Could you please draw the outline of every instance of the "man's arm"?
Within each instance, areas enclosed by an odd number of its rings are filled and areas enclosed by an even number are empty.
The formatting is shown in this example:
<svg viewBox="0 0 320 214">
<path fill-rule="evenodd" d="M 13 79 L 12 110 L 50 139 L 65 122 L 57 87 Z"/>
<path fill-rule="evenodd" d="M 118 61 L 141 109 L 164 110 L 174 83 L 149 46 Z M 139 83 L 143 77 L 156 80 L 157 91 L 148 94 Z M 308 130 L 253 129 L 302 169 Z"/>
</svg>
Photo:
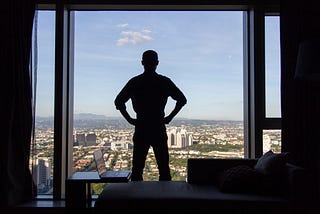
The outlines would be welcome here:
<svg viewBox="0 0 320 214">
<path fill-rule="evenodd" d="M 124 118 L 132 125 L 136 125 L 136 119 L 132 118 L 127 111 L 126 108 L 122 109 L 124 108 L 120 109 L 119 109 Z"/>
<path fill-rule="evenodd" d="M 119 110 L 122 115 L 130 124 L 135 125 L 136 123 L 136 119 L 132 118 L 129 114 L 126 109 L 126 102 L 130 99 L 129 90 L 129 83 L 126 84 L 126 85 L 120 92 L 117 96 L 114 102 L 115 105 L 117 110 Z"/>
<path fill-rule="evenodd" d="M 169 124 L 172 120 L 178 113 L 187 102 L 187 100 L 185 96 L 182 92 L 178 87 L 176 87 L 174 83 L 170 81 L 171 83 L 171 96 L 175 101 L 176 99 L 176 104 L 174 108 L 170 114 L 164 118 L 164 122 L 165 124 Z"/>
<path fill-rule="evenodd" d="M 176 103 L 175 107 L 169 115 L 164 118 L 164 122 L 165 124 L 169 124 L 172 120 L 182 108 L 186 103 L 182 104 L 183 103 L 176 102 Z"/>
</svg>

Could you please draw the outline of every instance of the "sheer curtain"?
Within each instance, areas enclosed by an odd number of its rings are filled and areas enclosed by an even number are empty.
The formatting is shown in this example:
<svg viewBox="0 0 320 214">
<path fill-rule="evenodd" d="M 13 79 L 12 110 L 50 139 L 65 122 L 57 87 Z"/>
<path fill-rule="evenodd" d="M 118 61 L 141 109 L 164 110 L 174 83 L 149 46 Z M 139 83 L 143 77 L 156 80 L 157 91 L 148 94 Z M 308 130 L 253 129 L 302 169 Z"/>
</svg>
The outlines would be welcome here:
<svg viewBox="0 0 320 214">
<path fill-rule="evenodd" d="M 31 102 L 32 108 L 32 122 L 31 137 L 30 158 L 29 162 L 32 176 L 33 177 L 33 181 L 36 182 L 37 178 L 36 177 L 36 156 L 35 152 L 36 148 L 35 124 L 36 110 L 37 85 L 38 67 L 38 35 L 38 11 L 36 10 L 34 14 L 34 21 L 33 25 L 32 42 L 31 54 L 30 69 L 30 73 L 32 92 L 32 100 L 31 98 L 32 104 Z M 36 183 L 33 189 L 34 191 L 34 196 L 38 195 L 37 194 L 37 190 Z"/>
<path fill-rule="evenodd" d="M 1 23 L 2 31 L 0 64 L 1 68 L 2 79 L 1 90 L 2 94 L 1 99 L 1 119 L 2 127 L 0 156 L 1 186 L 0 200 L 1 206 L 14 206 L 34 198 L 34 186 L 29 165 L 31 138 L 33 126 L 32 83 L 32 72 L 30 66 L 32 29 L 35 11 L 35 0 L 8 0 L 2 3 L 2 10 Z"/>
</svg>

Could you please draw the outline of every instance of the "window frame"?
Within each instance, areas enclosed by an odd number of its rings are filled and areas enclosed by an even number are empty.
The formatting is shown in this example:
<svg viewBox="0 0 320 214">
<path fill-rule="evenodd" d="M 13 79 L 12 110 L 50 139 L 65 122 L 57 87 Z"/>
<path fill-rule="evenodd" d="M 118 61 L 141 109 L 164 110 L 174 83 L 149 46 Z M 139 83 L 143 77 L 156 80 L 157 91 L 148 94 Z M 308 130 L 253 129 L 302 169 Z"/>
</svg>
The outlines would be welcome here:
<svg viewBox="0 0 320 214">
<path fill-rule="evenodd" d="M 274 118 L 266 117 L 266 112 L 265 104 L 266 100 L 265 87 L 265 26 L 264 22 L 267 15 L 280 15 L 280 1 L 278 0 L 255 3 L 252 1 L 220 1 L 220 3 L 201 5 L 198 2 L 186 4 L 175 4 L 171 3 L 154 5 L 150 4 L 129 4 L 124 0 L 124 4 L 114 1 L 108 1 L 102 0 L 93 2 L 81 0 L 60 1 L 48 0 L 37 0 L 37 10 L 56 10 L 55 55 L 54 123 L 54 148 L 53 199 L 58 200 L 63 199 L 65 194 L 65 179 L 71 175 L 72 153 L 73 108 L 74 76 L 74 11 L 77 10 L 238 10 L 243 11 L 243 35 L 244 53 L 243 58 L 244 62 L 243 73 L 244 119 L 244 140 L 245 158 L 256 158 L 262 156 L 263 144 L 263 130 L 268 129 L 281 129 L 281 118 Z"/>
</svg>

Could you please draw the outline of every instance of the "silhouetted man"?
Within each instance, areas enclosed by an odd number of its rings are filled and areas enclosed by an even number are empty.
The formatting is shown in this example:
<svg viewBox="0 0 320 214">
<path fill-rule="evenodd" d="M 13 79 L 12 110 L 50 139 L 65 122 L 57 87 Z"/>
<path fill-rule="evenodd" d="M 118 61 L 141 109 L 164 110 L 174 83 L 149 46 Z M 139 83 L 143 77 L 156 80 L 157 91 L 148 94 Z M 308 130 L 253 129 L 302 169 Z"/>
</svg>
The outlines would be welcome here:
<svg viewBox="0 0 320 214">
<path fill-rule="evenodd" d="M 130 79 L 117 96 L 115 100 L 116 109 L 120 110 L 121 113 L 128 122 L 136 127 L 133 138 L 133 149 L 132 170 L 131 181 L 143 181 L 143 171 L 147 154 L 150 146 L 152 146 L 157 162 L 159 173 L 159 180 L 164 181 L 171 180 L 171 177 L 169 165 L 169 157 L 167 141 L 166 125 L 170 122 L 187 102 L 186 98 L 176 85 L 167 77 L 166 77 L 155 72 L 159 62 L 157 52 L 152 50 L 148 50 L 143 53 L 141 62 L 144 67 L 144 72 L 141 74 Z M 176 105 L 169 115 L 165 116 L 165 108 L 168 97 L 172 97 L 172 99 L 176 100 Z M 126 102 L 131 99 L 134 110 L 136 114 L 136 118 L 132 118 L 126 110 Z"/>
</svg>

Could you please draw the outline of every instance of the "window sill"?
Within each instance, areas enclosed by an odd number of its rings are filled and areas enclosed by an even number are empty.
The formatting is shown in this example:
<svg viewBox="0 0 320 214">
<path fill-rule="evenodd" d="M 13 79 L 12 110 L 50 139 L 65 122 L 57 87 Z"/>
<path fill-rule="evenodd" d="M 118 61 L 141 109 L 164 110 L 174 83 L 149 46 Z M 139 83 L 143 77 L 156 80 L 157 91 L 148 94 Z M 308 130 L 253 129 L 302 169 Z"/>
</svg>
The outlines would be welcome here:
<svg viewBox="0 0 320 214">
<path fill-rule="evenodd" d="M 59 201 L 54 200 L 46 199 L 47 200 L 41 199 L 37 200 L 34 200 L 30 202 L 27 202 L 23 204 L 17 206 L 16 208 L 41 208 L 39 207 L 46 208 L 65 208 L 65 201 L 63 200 L 57 200 Z"/>
</svg>

